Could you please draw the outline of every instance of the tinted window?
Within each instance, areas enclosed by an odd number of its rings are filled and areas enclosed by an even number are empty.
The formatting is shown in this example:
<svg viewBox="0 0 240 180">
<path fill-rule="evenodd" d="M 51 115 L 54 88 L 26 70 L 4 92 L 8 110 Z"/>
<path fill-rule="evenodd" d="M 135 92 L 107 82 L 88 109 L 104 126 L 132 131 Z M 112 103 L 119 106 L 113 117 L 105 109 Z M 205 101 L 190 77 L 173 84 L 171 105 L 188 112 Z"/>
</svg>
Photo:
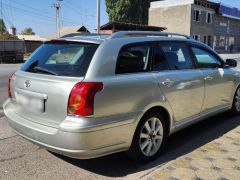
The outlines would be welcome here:
<svg viewBox="0 0 240 180">
<path fill-rule="evenodd" d="M 201 68 L 212 68 L 221 67 L 221 63 L 217 58 L 216 56 L 205 50 L 194 47 L 192 49 L 193 53 L 195 56 L 197 63 L 198 67 Z"/>
<path fill-rule="evenodd" d="M 32 55 L 27 62 L 23 65 L 22 70 L 29 72 L 36 73 L 53 74 L 61 76 L 84 76 L 87 70 L 91 60 L 98 46 L 94 44 L 44 44 L 36 51 Z"/>
<path fill-rule="evenodd" d="M 175 70 L 187 69 L 191 69 L 192 67 L 192 62 L 189 54 L 188 49 L 185 45 L 184 43 L 176 43 L 172 42 L 174 43 L 165 43 L 161 44 L 161 46 L 164 52 L 165 56 L 166 59 L 170 67 L 170 69 Z"/>
<path fill-rule="evenodd" d="M 141 72 L 145 72 L 149 71 L 151 58 L 151 45 L 137 45 L 135 46 L 129 46 L 122 49 L 119 54 L 118 59 L 116 71 L 117 74 L 132 73 Z"/>
<path fill-rule="evenodd" d="M 161 49 L 159 45 L 155 45 L 157 46 L 154 46 L 153 57 L 152 67 L 152 71 L 160 71 L 169 70 L 169 67 L 165 57 L 164 58 L 164 54 Z"/>
</svg>

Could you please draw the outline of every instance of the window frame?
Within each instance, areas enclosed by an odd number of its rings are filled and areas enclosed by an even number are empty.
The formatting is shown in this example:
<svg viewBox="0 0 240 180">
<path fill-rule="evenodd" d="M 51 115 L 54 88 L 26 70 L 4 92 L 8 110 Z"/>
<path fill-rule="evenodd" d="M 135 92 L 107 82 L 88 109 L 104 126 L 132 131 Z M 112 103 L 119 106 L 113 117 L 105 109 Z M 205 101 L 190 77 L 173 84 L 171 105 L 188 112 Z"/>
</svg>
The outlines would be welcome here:
<svg viewBox="0 0 240 180">
<path fill-rule="evenodd" d="M 166 59 L 165 54 L 163 50 L 160 45 L 160 43 L 163 41 L 157 41 L 153 43 L 153 48 L 152 59 L 151 68 L 151 72 L 155 73 L 153 72 L 157 72 L 156 73 L 167 71 L 171 71 L 171 69 L 169 63 Z M 164 58 L 164 60 L 166 64 L 168 69 L 164 70 L 153 70 L 153 68 L 155 60 L 156 50 L 159 49 L 160 55 L 162 55 Z"/>
<path fill-rule="evenodd" d="M 201 40 L 201 35 L 197 34 L 194 34 L 193 37 L 193 39 L 200 42 Z M 196 38 L 197 37 L 199 38 Z"/>
<path fill-rule="evenodd" d="M 201 22 L 200 21 L 201 10 L 194 9 L 193 20 L 193 21 L 197 22 Z M 198 20 L 197 17 L 197 11 L 198 13 Z"/>
<path fill-rule="evenodd" d="M 212 24 L 213 22 L 213 17 L 212 13 L 208 12 L 206 14 L 206 23 L 208 24 Z M 207 18 L 210 17 L 210 19 Z M 208 21 L 209 19 L 210 21 L 211 22 Z M 209 15 L 211 16 L 208 16 Z"/>
<path fill-rule="evenodd" d="M 115 75 L 129 75 L 134 74 L 147 73 L 151 73 L 152 62 L 153 56 L 153 42 L 149 41 L 150 42 L 146 41 L 148 42 L 135 42 L 127 44 L 121 47 L 119 51 L 117 56 L 117 60 L 115 66 Z M 149 46 L 150 48 L 150 60 L 148 62 L 148 70 L 144 72 L 140 72 L 124 73 L 119 73 L 118 70 L 120 60 L 120 56 L 121 52 L 128 48 L 134 47 L 138 47 L 136 46 Z"/>
<path fill-rule="evenodd" d="M 195 68 L 198 69 L 211 69 L 224 68 L 224 66 L 225 62 L 213 51 L 208 48 L 198 44 L 194 44 L 192 43 L 188 45 L 190 53 L 191 53 L 192 60 L 194 61 Z M 199 67 L 199 64 L 195 55 L 192 49 L 193 48 L 197 48 L 201 50 L 205 51 L 214 57 L 215 57 L 215 59 L 219 62 L 220 62 L 221 65 L 218 67 Z"/>
<path fill-rule="evenodd" d="M 219 47 L 221 48 L 225 48 L 226 44 L 226 36 L 221 35 L 220 37 L 219 35 Z M 222 43 L 223 43 L 223 44 L 222 45 Z"/>
</svg>

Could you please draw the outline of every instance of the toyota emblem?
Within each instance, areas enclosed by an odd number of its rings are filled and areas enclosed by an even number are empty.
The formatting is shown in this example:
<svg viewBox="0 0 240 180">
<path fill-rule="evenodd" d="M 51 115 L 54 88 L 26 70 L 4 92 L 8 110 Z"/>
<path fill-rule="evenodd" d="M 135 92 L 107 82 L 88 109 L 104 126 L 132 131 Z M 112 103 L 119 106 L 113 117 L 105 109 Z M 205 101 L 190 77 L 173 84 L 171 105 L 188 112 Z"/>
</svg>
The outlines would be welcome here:
<svg viewBox="0 0 240 180">
<path fill-rule="evenodd" d="M 27 87 L 27 88 L 31 86 L 30 80 L 26 80 L 25 83 L 25 87 Z"/>
</svg>

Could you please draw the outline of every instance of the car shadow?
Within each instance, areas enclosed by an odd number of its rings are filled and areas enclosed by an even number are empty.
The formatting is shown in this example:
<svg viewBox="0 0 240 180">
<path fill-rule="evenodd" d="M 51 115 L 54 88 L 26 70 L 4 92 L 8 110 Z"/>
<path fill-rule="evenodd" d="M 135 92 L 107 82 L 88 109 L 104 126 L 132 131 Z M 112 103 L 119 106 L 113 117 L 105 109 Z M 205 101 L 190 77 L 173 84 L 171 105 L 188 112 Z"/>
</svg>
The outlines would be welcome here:
<svg viewBox="0 0 240 180">
<path fill-rule="evenodd" d="M 169 137 L 166 145 L 165 152 L 157 159 L 155 161 L 144 164 L 138 163 L 132 161 L 126 157 L 125 153 L 119 153 L 98 158 L 94 159 L 86 160 L 82 160 L 74 159 L 54 154 L 63 160 L 73 165 L 97 174 L 109 177 L 122 177 L 145 170 L 159 167 L 181 156 L 191 152 L 200 147 L 216 139 L 240 125 L 240 121 L 239 116 L 231 116 L 230 113 L 224 113 L 211 118 L 205 120 L 183 130 Z"/>
</svg>

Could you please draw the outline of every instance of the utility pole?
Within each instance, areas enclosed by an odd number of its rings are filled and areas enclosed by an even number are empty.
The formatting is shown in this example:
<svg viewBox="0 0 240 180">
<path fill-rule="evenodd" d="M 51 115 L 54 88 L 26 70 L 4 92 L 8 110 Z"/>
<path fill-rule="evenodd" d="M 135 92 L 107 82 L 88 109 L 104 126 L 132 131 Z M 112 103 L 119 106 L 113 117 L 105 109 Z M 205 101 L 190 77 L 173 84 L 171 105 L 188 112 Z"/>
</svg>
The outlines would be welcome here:
<svg viewBox="0 0 240 180">
<path fill-rule="evenodd" d="M 57 38 L 60 38 L 60 10 L 61 6 L 60 1 L 64 1 L 62 0 L 56 0 L 56 3 L 53 5 L 56 9 L 56 30 Z"/>
<path fill-rule="evenodd" d="M 3 22 L 3 5 L 2 0 L 1 1 L 1 18 Z M 1 34 L 3 34 L 3 29 L 1 29 Z M 3 28 L 3 27 L 2 26 L 2 28 Z"/>
<path fill-rule="evenodd" d="M 100 0 L 97 0 L 97 33 L 100 33 Z"/>
<path fill-rule="evenodd" d="M 3 13 L 2 4 L 2 0 L 1 1 L 1 17 L 3 20 Z"/>
<path fill-rule="evenodd" d="M 5 46 L 4 35 L 3 37 L 3 52 L 4 53 L 0 54 L 0 64 L 2 64 L 3 58 L 5 55 L 4 54 L 5 50 Z M 3 7 L 2 0 L 1 1 L 1 16 L 3 22 Z M 2 36 L 3 32 L 3 26 L 1 29 L 1 32 L 0 32 Z"/>
</svg>

